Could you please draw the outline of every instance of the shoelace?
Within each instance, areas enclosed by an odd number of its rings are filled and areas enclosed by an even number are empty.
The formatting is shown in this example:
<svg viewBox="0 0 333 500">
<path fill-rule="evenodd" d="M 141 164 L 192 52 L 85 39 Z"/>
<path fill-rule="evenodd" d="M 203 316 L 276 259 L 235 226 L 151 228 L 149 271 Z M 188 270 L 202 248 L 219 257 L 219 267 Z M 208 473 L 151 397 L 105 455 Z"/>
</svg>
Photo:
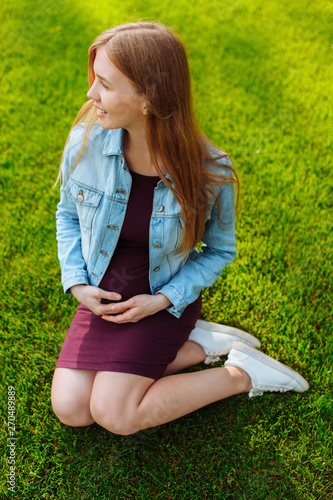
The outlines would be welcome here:
<svg viewBox="0 0 333 500">
<path fill-rule="evenodd" d="M 290 389 L 285 389 L 281 388 L 277 389 L 272 389 L 271 387 L 267 386 L 258 386 L 252 388 L 249 393 L 249 398 L 257 396 L 260 396 L 264 394 L 264 392 L 279 392 L 284 393 L 282 392 L 286 392 Z"/>
<path fill-rule="evenodd" d="M 213 363 L 219 361 L 221 357 L 213 355 L 208 355 L 205 360 L 204 363 L 207 364 Z"/>
</svg>

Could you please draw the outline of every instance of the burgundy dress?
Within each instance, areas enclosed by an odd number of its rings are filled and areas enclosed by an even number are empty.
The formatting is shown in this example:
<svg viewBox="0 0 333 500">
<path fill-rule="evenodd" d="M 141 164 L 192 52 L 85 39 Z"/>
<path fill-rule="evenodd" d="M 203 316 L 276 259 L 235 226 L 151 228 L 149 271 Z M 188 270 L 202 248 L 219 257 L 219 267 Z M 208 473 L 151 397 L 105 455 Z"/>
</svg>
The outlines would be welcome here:
<svg viewBox="0 0 333 500">
<path fill-rule="evenodd" d="M 99 371 L 111 371 L 135 374 L 155 379 L 160 378 L 167 367 L 175 358 L 178 351 L 187 340 L 201 312 L 201 294 L 197 300 L 187 306 L 179 319 L 164 309 L 135 323 L 116 324 L 107 321 L 91 312 L 88 308 L 81 304 L 78 307 L 63 344 L 56 367 L 61 367 Z M 137 294 L 151 294 L 149 282 L 149 228 L 152 209 L 154 189 L 161 178 L 142 175 L 131 171 L 132 179 L 132 188 L 122 229 L 116 249 L 106 272 L 100 284 L 101 289 L 120 293 L 124 301 Z"/>
</svg>

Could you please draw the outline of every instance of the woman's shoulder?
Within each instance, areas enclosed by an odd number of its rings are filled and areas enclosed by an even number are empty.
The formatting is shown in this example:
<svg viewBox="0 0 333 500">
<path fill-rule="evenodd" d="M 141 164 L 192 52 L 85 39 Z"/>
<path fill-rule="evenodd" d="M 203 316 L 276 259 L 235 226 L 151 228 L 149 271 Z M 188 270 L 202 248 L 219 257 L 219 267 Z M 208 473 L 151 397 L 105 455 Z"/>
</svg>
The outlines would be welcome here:
<svg viewBox="0 0 333 500">
<path fill-rule="evenodd" d="M 94 154 L 96 152 L 96 148 L 100 148 L 102 144 L 101 142 L 102 138 L 103 130 L 98 123 L 94 124 L 86 138 L 87 127 L 87 123 L 79 123 L 72 128 L 69 134 L 63 153 L 61 168 L 64 178 L 67 179 L 71 171 L 73 171 L 73 165 L 75 165 L 82 152 L 84 151 L 84 155 Z"/>
<path fill-rule="evenodd" d="M 86 158 L 95 156 L 102 153 L 105 145 L 107 136 L 110 131 L 102 128 L 97 122 L 93 124 L 90 130 L 87 130 L 88 125 L 85 123 L 79 123 L 72 128 L 69 134 L 63 153 L 63 159 L 66 159 L 67 166 L 74 164 L 81 155 Z"/>
<path fill-rule="evenodd" d="M 208 144 L 206 150 L 207 148 L 207 156 L 205 162 L 205 169 L 209 171 L 225 175 L 232 176 L 233 174 L 233 164 L 229 155 L 224 151 L 218 148 L 211 144 Z"/>
<path fill-rule="evenodd" d="M 83 145 L 85 138 L 87 130 L 88 124 L 86 123 L 80 123 L 75 125 L 70 132 L 67 144 L 68 151 L 74 148 L 78 148 Z M 104 129 L 100 126 L 97 121 L 92 127 L 89 133 L 87 140 L 87 145 L 92 145 L 98 142 L 99 143 L 104 137 L 108 131 Z"/>
</svg>

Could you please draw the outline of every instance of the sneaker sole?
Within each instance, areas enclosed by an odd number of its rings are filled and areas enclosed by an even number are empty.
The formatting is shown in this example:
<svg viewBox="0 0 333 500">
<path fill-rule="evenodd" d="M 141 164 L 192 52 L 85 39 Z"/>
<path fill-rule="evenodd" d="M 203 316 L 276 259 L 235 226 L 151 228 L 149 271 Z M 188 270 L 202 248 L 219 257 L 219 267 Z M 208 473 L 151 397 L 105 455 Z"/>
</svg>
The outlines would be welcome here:
<svg viewBox="0 0 333 500">
<path fill-rule="evenodd" d="M 261 344 L 260 340 L 248 333 L 237 328 L 205 321 L 201 320 L 197 320 L 196 324 L 195 326 L 202 329 L 231 335 L 236 337 L 241 340 L 247 344 L 256 348 L 260 348 Z"/>
<path fill-rule="evenodd" d="M 307 381 L 297 372 L 291 368 L 276 360 L 263 353 L 252 348 L 248 345 L 241 342 L 236 341 L 233 345 L 232 349 L 235 349 L 252 357 L 272 368 L 273 368 L 290 377 L 297 382 L 299 387 L 292 389 L 297 392 L 304 392 L 309 389 L 309 385 Z"/>
</svg>

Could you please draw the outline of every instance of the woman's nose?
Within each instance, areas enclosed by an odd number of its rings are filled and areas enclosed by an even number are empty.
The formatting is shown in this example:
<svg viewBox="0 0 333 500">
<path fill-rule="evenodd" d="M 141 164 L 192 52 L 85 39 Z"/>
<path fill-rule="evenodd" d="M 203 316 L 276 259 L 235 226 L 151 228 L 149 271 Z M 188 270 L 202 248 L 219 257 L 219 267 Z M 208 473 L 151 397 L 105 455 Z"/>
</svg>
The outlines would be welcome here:
<svg viewBox="0 0 333 500">
<path fill-rule="evenodd" d="M 94 100 L 98 100 L 97 92 L 95 91 L 94 84 L 90 87 L 90 88 L 87 93 L 87 97 L 90 99 Z"/>
</svg>

